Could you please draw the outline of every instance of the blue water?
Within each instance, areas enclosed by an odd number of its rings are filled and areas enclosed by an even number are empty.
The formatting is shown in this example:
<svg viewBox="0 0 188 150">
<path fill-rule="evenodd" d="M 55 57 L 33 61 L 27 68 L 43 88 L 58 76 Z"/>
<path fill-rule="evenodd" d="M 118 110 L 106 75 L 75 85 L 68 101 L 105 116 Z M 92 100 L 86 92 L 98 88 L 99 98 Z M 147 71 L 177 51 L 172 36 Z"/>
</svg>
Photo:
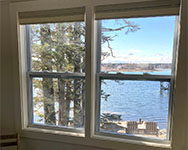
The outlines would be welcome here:
<svg viewBox="0 0 188 150">
<path fill-rule="evenodd" d="M 167 69 L 169 70 L 162 70 L 150 72 L 121 72 L 119 73 L 127 74 L 129 74 L 142 75 L 143 73 L 147 73 L 153 75 L 171 75 L 171 69 Z M 110 73 L 115 74 L 120 72 L 110 72 Z"/>
<path fill-rule="evenodd" d="M 101 87 L 101 88 L 105 93 L 106 94 L 110 94 L 110 95 L 106 101 L 104 98 L 101 98 L 101 114 L 104 113 L 112 113 L 121 115 L 122 120 L 136 121 L 140 118 L 145 121 L 153 121 L 157 122 L 160 129 L 166 129 L 167 127 L 168 112 L 169 98 L 169 91 L 163 91 L 161 95 L 160 90 L 160 82 L 158 81 L 124 81 L 103 80 Z M 163 74 L 169 75 L 170 71 L 167 70 L 166 72 L 153 72 L 152 74 Z M 167 85 L 170 83 L 166 82 L 163 84 Z"/>
</svg>

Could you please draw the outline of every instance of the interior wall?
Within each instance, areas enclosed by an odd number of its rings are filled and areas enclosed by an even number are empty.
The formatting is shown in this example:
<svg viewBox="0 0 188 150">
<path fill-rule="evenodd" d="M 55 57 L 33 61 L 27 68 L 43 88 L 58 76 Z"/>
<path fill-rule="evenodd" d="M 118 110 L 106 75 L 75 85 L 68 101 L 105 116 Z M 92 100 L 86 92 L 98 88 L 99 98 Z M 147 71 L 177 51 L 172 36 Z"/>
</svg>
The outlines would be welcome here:
<svg viewBox="0 0 188 150">
<path fill-rule="evenodd" d="M 0 2 L 0 11 L 1 9 L 0 16 L 0 41 L 0 51 L 1 56 L 0 60 L 1 64 L 1 87 L 0 112 L 0 133 L 9 133 L 16 132 L 15 125 L 17 121 L 17 116 L 16 118 L 15 112 L 20 111 L 14 109 L 16 104 L 14 104 L 14 92 L 16 87 L 13 87 L 13 84 L 15 77 L 13 77 L 13 70 L 15 69 L 12 64 L 14 64 L 12 60 L 15 56 L 13 56 L 14 52 L 11 49 L 10 39 L 11 39 L 10 23 L 9 16 L 9 6 L 8 2 Z M 76 150 L 74 149 L 83 150 L 106 150 L 108 149 L 99 148 L 95 147 L 83 146 L 81 142 L 80 145 L 77 145 L 64 143 L 41 140 L 29 138 L 21 138 L 21 150 L 63 150 Z M 180 142 L 184 145 L 181 146 L 182 149 L 179 149 L 179 147 L 175 145 L 173 150 L 186 150 L 186 141 Z M 174 125 L 177 128 L 181 128 L 178 124 L 178 123 Z M 188 136 L 184 132 L 183 136 Z M 156 150 L 161 150 L 161 148 L 156 148 Z M 125 150 L 129 150 L 128 146 Z M 185 42 L 187 41 L 187 37 L 184 41 Z M 187 17 L 185 16 L 184 20 Z M 184 68 L 186 67 L 183 64 Z M 187 5 L 186 8 L 183 9 L 187 9 Z M 15 51 L 18 49 L 14 49 Z M 184 58 L 185 60 L 188 58 Z M 185 124 L 184 127 L 186 126 Z M 135 149 L 138 150 L 140 149 Z"/>
<path fill-rule="evenodd" d="M 180 32 L 181 30 L 180 36 L 180 40 L 178 48 L 179 50 L 178 54 L 177 67 L 177 73 L 175 89 L 175 93 L 174 100 L 175 98 L 174 107 L 175 108 L 173 117 L 174 119 L 173 123 L 173 127 L 177 130 L 173 130 L 172 137 L 173 149 L 177 150 L 182 149 L 182 150 L 186 149 L 187 150 L 188 148 L 188 122 L 186 121 L 188 117 L 188 91 L 188 60 L 187 35 L 188 34 L 187 27 L 187 0 L 183 0 L 183 4 L 181 17 Z M 182 141 L 181 137 L 185 137 Z M 179 110 L 184 110 L 184 114 L 183 112 Z M 179 145 L 178 145 L 174 143 L 179 143 Z"/>
<path fill-rule="evenodd" d="M 79 145 L 70 144 L 57 142 L 48 141 L 32 139 L 26 138 L 22 138 L 21 141 L 21 150 L 77 150 L 75 149 L 80 150 L 109 150 L 111 149 L 106 149 L 97 147 L 93 147 L 85 146 L 81 145 L 83 143 L 79 143 L 81 144 Z"/>
<path fill-rule="evenodd" d="M 14 98 L 12 93 L 13 89 L 12 86 L 13 88 L 12 65 L 12 56 L 10 44 L 10 26 L 9 7 L 9 3 L 5 1 L 4 2 L 0 1 L 0 48 L 0 52 L 1 56 L 0 58 L 1 66 L 0 75 L 1 79 L 1 83 L 0 92 L 1 90 L 0 97 L 0 133 L 4 133 L 2 134 L 9 133 L 14 133 L 15 131 L 14 109 Z"/>
</svg>

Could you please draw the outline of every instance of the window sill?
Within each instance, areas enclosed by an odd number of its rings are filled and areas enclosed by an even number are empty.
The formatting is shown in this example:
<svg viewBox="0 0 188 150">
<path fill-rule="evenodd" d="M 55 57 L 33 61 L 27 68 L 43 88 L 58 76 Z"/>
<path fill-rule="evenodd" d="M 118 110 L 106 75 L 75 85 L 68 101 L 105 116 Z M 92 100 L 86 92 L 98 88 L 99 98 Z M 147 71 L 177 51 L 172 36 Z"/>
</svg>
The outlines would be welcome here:
<svg viewBox="0 0 188 150">
<path fill-rule="evenodd" d="M 63 136 L 82 137 L 82 138 L 85 137 L 84 133 L 78 133 L 72 132 L 62 131 L 58 131 L 47 129 L 32 127 L 27 127 L 29 128 L 25 128 L 22 130 L 23 134 L 29 132 L 39 133 L 44 134 L 59 135 Z"/>
<path fill-rule="evenodd" d="M 101 140 L 110 141 L 126 143 L 138 145 L 148 146 L 150 147 L 159 148 L 172 149 L 171 145 L 170 143 L 166 144 L 168 143 L 158 143 L 152 142 L 142 141 L 130 139 L 120 138 L 113 137 L 100 135 L 95 135 L 91 137 L 94 139 Z"/>
<path fill-rule="evenodd" d="M 21 137 L 26 138 L 34 139 L 57 142 L 68 143 L 73 144 L 84 145 L 94 147 L 105 148 L 109 148 L 118 150 L 122 150 L 126 147 L 130 147 L 131 150 L 134 149 L 147 150 L 155 150 L 159 148 L 161 148 L 161 150 L 171 150 L 171 144 L 167 144 L 159 143 L 149 142 L 134 140 L 119 138 L 112 137 L 100 135 L 94 135 L 90 137 L 85 137 L 84 133 L 77 133 L 62 131 L 57 131 L 46 129 L 30 127 L 28 128 L 26 128 L 22 129 L 21 136 Z"/>
</svg>

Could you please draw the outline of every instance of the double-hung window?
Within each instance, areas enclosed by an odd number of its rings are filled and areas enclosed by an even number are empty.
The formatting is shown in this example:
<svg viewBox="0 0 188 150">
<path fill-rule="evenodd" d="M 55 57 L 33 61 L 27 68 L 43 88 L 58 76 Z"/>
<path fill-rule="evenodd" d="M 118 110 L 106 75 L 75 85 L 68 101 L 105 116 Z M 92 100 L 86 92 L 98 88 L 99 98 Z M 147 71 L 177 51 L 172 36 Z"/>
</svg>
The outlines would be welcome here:
<svg viewBox="0 0 188 150">
<path fill-rule="evenodd" d="M 30 127 L 83 133 L 87 130 L 90 140 L 94 135 L 105 137 L 124 138 L 144 141 L 169 142 L 171 139 L 171 125 L 172 115 L 176 57 L 178 36 L 178 19 L 179 1 L 169 2 L 171 1 L 159 2 L 142 2 L 101 6 L 93 6 L 92 11 L 88 12 L 83 8 L 78 8 L 28 12 L 19 13 L 21 40 L 21 48 L 24 52 L 26 65 L 22 65 L 25 71 L 25 80 L 22 79 L 25 83 L 27 99 L 27 107 L 28 115 L 25 115 L 26 125 Z M 91 13 L 94 9 L 96 13 Z"/>
<path fill-rule="evenodd" d="M 175 27 L 178 19 L 178 13 L 171 12 L 164 14 L 159 11 L 157 13 L 154 10 L 147 14 L 146 14 L 139 10 L 146 6 L 141 4 L 134 8 L 127 5 L 123 6 L 123 5 L 101 7 L 101 6 L 96 7 L 96 12 L 97 35 L 96 39 L 97 63 L 97 82 L 96 121 L 95 134 L 106 136 L 124 137 L 136 139 L 150 139 L 158 141 L 162 140 L 167 142 L 170 138 L 171 128 L 171 115 L 172 111 L 174 82 L 176 45 L 177 27 Z M 125 10 L 130 13 L 124 13 Z M 147 7 L 143 9 L 147 11 Z"/>
<path fill-rule="evenodd" d="M 46 13 L 42 12 L 45 17 L 40 16 L 39 18 L 31 13 L 21 14 L 20 17 L 21 17 L 20 22 L 24 25 L 21 25 L 26 34 L 25 35 L 27 55 L 27 65 L 28 95 L 29 103 L 28 107 L 29 113 L 29 126 L 42 126 L 45 128 L 64 128 L 64 130 L 72 130 L 82 132 L 84 127 L 85 101 L 85 34 L 84 11 L 83 7 L 72 10 L 68 9 L 45 12 L 51 15 L 51 17 L 46 17 Z M 27 16 L 32 16 L 31 21 Z M 75 13 L 71 14 L 73 10 Z"/>
</svg>

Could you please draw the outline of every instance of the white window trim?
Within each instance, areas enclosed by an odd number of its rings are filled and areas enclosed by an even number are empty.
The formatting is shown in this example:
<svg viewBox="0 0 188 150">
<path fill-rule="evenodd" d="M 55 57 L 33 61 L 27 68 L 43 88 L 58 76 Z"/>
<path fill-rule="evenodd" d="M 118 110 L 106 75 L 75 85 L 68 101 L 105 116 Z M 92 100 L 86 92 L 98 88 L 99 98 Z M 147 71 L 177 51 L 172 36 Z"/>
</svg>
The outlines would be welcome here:
<svg viewBox="0 0 188 150">
<path fill-rule="evenodd" d="M 33 107 L 30 106 L 33 106 L 33 85 L 32 81 L 35 77 L 46 78 L 44 77 L 51 78 L 59 78 L 68 79 L 66 78 L 73 79 L 85 79 L 85 73 L 76 73 L 78 72 L 72 73 L 66 72 L 62 73 L 58 72 L 38 72 L 32 71 L 32 66 L 31 68 L 32 63 L 31 56 L 31 46 L 30 41 L 31 43 L 30 36 L 30 26 L 26 25 L 20 27 L 22 31 L 22 37 L 21 35 L 22 40 L 20 41 L 23 46 L 22 47 L 25 54 L 26 59 L 25 57 L 26 68 L 25 66 L 27 85 L 27 99 L 28 99 L 27 103 L 28 116 L 26 116 L 28 121 L 29 122 L 26 122 L 28 128 L 34 128 L 45 129 L 50 130 L 67 132 L 71 132 L 71 135 L 74 135 L 74 133 L 79 133 L 80 137 L 84 135 L 84 129 L 66 127 L 62 126 L 48 125 L 38 124 L 33 122 L 34 118 L 33 117 Z"/>
<path fill-rule="evenodd" d="M 19 51 L 19 58 L 15 58 L 14 63 L 18 59 L 20 63 L 19 64 L 20 72 L 19 70 L 20 86 L 20 96 L 16 94 L 14 95 L 19 96 L 15 99 L 21 99 L 20 103 L 21 107 L 21 112 L 18 111 L 16 115 L 20 120 L 21 124 L 17 120 L 17 128 L 20 130 L 22 137 L 41 139 L 53 141 L 58 141 L 76 144 L 82 143 L 84 145 L 101 147 L 106 148 L 124 149 L 125 145 L 131 149 L 139 148 L 139 150 L 154 150 L 158 147 L 166 149 L 166 148 L 171 149 L 171 144 L 164 144 L 148 142 L 143 142 L 132 140 L 127 140 L 108 137 L 94 135 L 94 126 L 90 123 L 93 122 L 95 117 L 93 112 L 95 111 L 93 107 L 95 99 L 95 87 L 90 85 L 95 85 L 94 79 L 96 79 L 95 74 L 96 73 L 94 68 L 96 67 L 94 63 L 95 61 L 95 54 L 94 52 L 95 46 L 93 41 L 94 37 L 94 25 L 93 27 L 94 21 L 94 10 L 93 6 L 100 4 L 101 2 L 97 1 L 93 4 L 94 3 L 87 3 L 83 6 L 86 6 L 86 26 L 87 30 L 92 31 L 87 33 L 86 34 L 86 38 L 89 38 L 86 45 L 87 52 L 86 54 L 89 59 L 90 60 L 86 60 L 87 67 L 86 68 L 86 79 L 90 84 L 87 89 L 87 98 L 88 96 L 92 99 L 87 102 L 87 109 L 92 111 L 87 111 L 86 115 L 86 119 L 91 118 L 91 122 L 85 122 L 89 125 L 85 128 L 86 134 L 82 139 L 77 134 L 76 137 L 71 133 L 62 132 L 58 131 L 53 131 L 44 129 L 28 128 L 27 125 L 28 120 L 25 113 L 28 112 L 27 107 L 27 101 L 25 101 L 27 96 L 25 88 L 27 87 L 26 82 L 26 75 L 24 71 L 24 67 L 25 65 L 20 62 L 24 62 L 24 56 L 23 45 L 20 45 L 17 41 L 17 33 L 19 33 L 19 28 L 18 31 L 15 27 L 17 24 L 17 15 L 16 17 L 17 12 L 23 12 L 29 10 L 35 11 L 45 9 L 53 9 L 57 7 L 57 6 L 53 4 L 55 1 L 52 3 L 49 2 L 49 6 L 44 5 L 42 8 L 42 2 L 30 2 L 20 4 L 12 4 L 10 12 L 11 14 L 11 22 L 12 22 L 11 26 L 13 33 L 12 41 L 13 45 L 13 49 L 18 46 L 20 51 Z M 62 6 L 58 6 L 58 8 L 66 8 L 77 6 L 83 4 L 78 4 L 75 0 L 73 5 L 66 3 Z M 112 0 L 109 2 L 104 2 L 104 4 L 109 4 L 125 2 L 121 0 L 118 2 Z M 16 105 L 16 109 L 20 109 L 20 106 Z M 178 144 L 174 141 L 173 145 L 177 145 L 178 148 Z M 20 41 L 20 37 L 18 35 L 18 41 Z M 87 75 L 88 72 L 90 72 L 90 76 Z M 16 78 L 18 72 L 16 70 Z M 37 6 L 34 8 L 30 6 Z M 28 3 L 29 3 L 29 7 L 28 8 Z M 91 55 L 93 56 L 91 59 Z M 21 114 L 21 118 L 19 117 Z M 14 69 L 17 70 L 18 68 Z"/>
<path fill-rule="evenodd" d="M 172 118 L 173 106 L 174 96 L 173 98 L 174 92 L 175 77 L 176 65 L 175 67 L 176 61 L 177 44 L 179 31 L 178 25 L 179 23 L 179 16 L 176 16 L 175 27 L 174 35 L 173 48 L 172 54 L 173 54 L 172 58 L 172 62 L 171 75 L 139 75 L 131 74 L 115 73 L 117 74 L 104 73 L 100 71 L 101 61 L 101 46 L 100 42 L 101 36 L 100 38 L 101 29 L 101 25 L 100 21 L 97 21 L 97 29 L 96 34 L 97 32 L 97 38 L 95 38 L 100 40 L 96 41 L 97 47 L 97 52 L 96 50 L 97 58 L 97 68 L 97 80 L 96 84 L 97 86 L 96 90 L 97 96 L 95 105 L 96 105 L 95 111 L 96 116 L 95 117 L 95 134 L 98 135 L 115 137 L 120 138 L 135 140 L 141 141 L 152 142 L 170 144 L 170 142 L 172 138 L 171 134 L 172 130 L 171 128 L 172 126 Z M 147 137 L 136 136 L 115 134 L 114 133 L 106 132 L 99 132 L 100 106 L 101 97 L 100 94 L 100 89 L 101 85 L 100 84 L 102 79 L 113 80 L 121 80 L 126 81 L 130 80 L 139 81 L 165 81 L 170 83 L 170 90 L 169 99 L 168 110 L 167 129 L 167 138 L 165 139 L 155 139 Z"/>
</svg>

